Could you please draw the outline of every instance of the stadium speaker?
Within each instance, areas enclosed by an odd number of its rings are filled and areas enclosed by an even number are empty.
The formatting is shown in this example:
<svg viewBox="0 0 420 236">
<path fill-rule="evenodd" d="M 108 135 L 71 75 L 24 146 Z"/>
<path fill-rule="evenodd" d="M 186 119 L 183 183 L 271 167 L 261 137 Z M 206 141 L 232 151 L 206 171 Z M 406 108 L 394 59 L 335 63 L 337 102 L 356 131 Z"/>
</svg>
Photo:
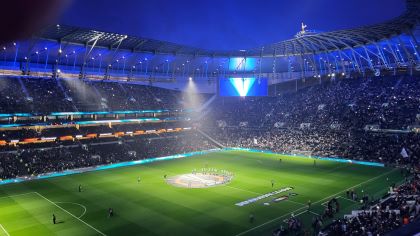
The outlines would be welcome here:
<svg viewBox="0 0 420 236">
<path fill-rule="evenodd" d="M 54 21 L 68 4 L 70 0 L 6 0 L 2 2 L 2 11 L 0 15 L 0 45 L 11 42 L 28 38 L 36 32 L 48 25 L 53 23 Z"/>
</svg>

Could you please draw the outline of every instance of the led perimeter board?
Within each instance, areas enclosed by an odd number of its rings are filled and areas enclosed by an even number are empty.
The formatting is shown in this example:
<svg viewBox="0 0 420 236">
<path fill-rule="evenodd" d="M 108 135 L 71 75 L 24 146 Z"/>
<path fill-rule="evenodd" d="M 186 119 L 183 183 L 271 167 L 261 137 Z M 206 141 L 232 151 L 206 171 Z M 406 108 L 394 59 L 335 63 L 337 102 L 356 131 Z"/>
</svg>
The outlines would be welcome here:
<svg viewBox="0 0 420 236">
<path fill-rule="evenodd" d="M 224 78 L 219 80 L 219 95 L 229 97 L 236 97 L 259 96 L 268 96 L 268 80 L 265 78 L 228 78 L 224 79 Z"/>
</svg>

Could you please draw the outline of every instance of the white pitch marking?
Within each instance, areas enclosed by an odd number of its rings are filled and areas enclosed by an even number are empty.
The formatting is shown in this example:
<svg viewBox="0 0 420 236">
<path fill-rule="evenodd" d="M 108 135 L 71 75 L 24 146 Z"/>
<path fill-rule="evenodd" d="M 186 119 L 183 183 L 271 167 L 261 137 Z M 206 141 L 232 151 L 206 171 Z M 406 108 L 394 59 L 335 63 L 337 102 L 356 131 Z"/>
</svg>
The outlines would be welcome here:
<svg viewBox="0 0 420 236">
<path fill-rule="evenodd" d="M 341 193 L 346 191 L 347 189 L 354 188 L 358 186 L 363 184 L 368 183 L 381 177 L 389 174 L 392 172 L 396 171 L 398 169 L 393 169 L 395 170 L 391 170 L 383 174 L 372 178 L 368 180 L 361 183 L 355 185 L 351 187 L 349 187 L 342 191 L 335 194 L 329 196 L 325 198 L 313 203 L 314 204 L 316 204 L 330 198 L 335 196 Z M 245 234 L 256 229 L 275 221 L 293 213 L 301 210 L 307 207 L 302 207 L 290 212 L 283 215 L 268 221 L 264 223 L 247 230 L 235 235 L 236 236 L 240 236 Z"/>
<path fill-rule="evenodd" d="M 7 236 L 11 236 L 10 235 L 3 226 L 4 225 L 0 224 L 0 228 L 2 228 L 2 229 L 6 234 Z"/>
<path fill-rule="evenodd" d="M 345 198 L 341 196 L 340 196 L 336 198 L 339 198 L 349 201 L 356 203 L 360 203 L 356 201 L 348 198 Z"/>
<path fill-rule="evenodd" d="M 262 195 L 262 193 L 258 193 L 253 191 L 248 190 L 235 187 L 227 185 L 224 187 L 226 187 L 238 190 L 245 192 L 246 192 L 258 195 Z"/>
<path fill-rule="evenodd" d="M 73 217 L 86 225 L 100 234 L 104 236 L 106 236 L 107 235 L 103 233 L 89 224 L 77 217 L 68 211 L 58 205 L 47 198 L 41 194 L 37 192 L 34 192 L 38 195 L 49 202 L 54 205 L 60 209 Z"/>
<path fill-rule="evenodd" d="M 30 192 L 26 193 L 13 195 L 11 195 L 0 197 L 0 199 L 9 198 L 11 198 L 21 196 L 32 194 L 35 194 L 35 192 Z"/>
<path fill-rule="evenodd" d="M 61 204 L 70 204 L 79 206 L 83 208 L 84 210 L 82 214 L 78 217 L 79 219 L 84 216 L 87 211 L 87 208 L 83 205 L 78 203 L 70 202 L 56 202 L 54 203 Z"/>
<path fill-rule="evenodd" d="M 299 205 L 306 206 L 308 205 L 303 203 L 302 203 L 290 200 L 286 200 L 287 202 L 291 202 Z"/>
</svg>

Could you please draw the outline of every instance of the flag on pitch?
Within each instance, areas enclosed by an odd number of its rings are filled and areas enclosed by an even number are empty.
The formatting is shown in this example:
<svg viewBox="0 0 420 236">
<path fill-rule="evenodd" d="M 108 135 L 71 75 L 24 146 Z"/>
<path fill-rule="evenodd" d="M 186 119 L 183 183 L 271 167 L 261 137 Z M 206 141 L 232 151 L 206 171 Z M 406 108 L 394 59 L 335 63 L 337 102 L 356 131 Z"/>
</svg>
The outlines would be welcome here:
<svg viewBox="0 0 420 236">
<path fill-rule="evenodd" d="M 406 149 L 404 148 L 406 147 L 403 147 L 400 153 L 403 158 L 408 158 L 409 156 Z"/>
</svg>

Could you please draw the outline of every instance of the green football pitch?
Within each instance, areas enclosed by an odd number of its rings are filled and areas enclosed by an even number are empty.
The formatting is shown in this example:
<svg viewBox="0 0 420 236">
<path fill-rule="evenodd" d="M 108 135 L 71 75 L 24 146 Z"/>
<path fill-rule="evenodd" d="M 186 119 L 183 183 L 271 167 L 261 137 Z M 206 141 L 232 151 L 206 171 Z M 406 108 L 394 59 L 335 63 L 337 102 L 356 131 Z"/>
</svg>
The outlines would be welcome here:
<svg viewBox="0 0 420 236">
<path fill-rule="evenodd" d="M 378 198 L 386 192 L 390 184 L 402 182 L 403 178 L 397 169 L 377 167 L 317 160 L 316 167 L 312 159 L 239 151 L 225 151 L 190 157 L 106 170 L 0 186 L 0 236 L 39 235 L 163 235 L 228 235 L 232 236 L 247 235 L 271 235 L 272 230 L 278 228 L 292 214 L 301 219 L 305 227 L 310 229 L 312 218 L 322 213 L 328 200 L 336 196 L 341 207 L 338 217 L 360 207 L 360 203 L 351 200 L 346 197 L 346 189 L 353 189 L 360 197 L 364 192 L 373 198 Z M 193 169 L 201 170 L 205 166 L 209 168 L 225 169 L 235 174 L 232 180 L 229 184 L 206 188 L 183 188 L 172 186 L 165 181 L 164 175 L 171 176 L 191 173 Z M 238 206 L 234 204 L 291 186 L 292 190 L 262 199 L 244 206 Z M 285 201 L 273 202 L 274 197 L 291 196 Z M 108 217 L 108 208 L 114 208 L 114 217 Z M 56 215 L 58 224 L 52 224 L 52 214 Z M 309 199 L 313 203 L 309 212 L 306 205 Z M 251 213 L 255 219 L 251 224 L 249 219 Z M 77 191 L 80 183 L 82 187 L 82 192 Z"/>
</svg>

